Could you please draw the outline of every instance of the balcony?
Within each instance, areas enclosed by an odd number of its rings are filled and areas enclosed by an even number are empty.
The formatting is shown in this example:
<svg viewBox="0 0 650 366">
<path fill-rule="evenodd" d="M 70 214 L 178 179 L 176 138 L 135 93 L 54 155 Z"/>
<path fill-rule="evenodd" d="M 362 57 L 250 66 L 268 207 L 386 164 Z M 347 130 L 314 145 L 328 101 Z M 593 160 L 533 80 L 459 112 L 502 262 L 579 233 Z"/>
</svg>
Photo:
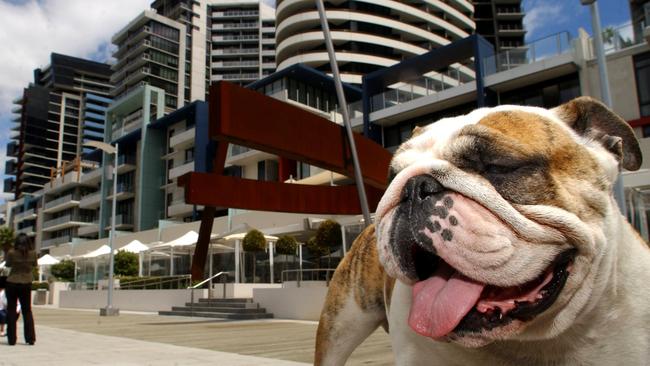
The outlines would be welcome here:
<svg viewBox="0 0 650 366">
<path fill-rule="evenodd" d="M 194 142 L 195 134 L 195 128 L 196 127 L 192 126 L 184 131 L 177 133 L 170 138 L 170 147 L 175 149 L 187 146 Z"/>
<path fill-rule="evenodd" d="M 75 215 L 70 214 L 49 220 L 44 222 L 42 232 L 49 232 L 56 231 L 68 228 L 87 225 L 92 224 L 92 220 Z"/>
<path fill-rule="evenodd" d="M 52 213 L 77 206 L 79 205 L 79 199 L 78 195 L 74 194 L 70 194 L 56 199 L 46 203 L 43 210 L 44 213 Z"/>
<path fill-rule="evenodd" d="M 16 231 L 16 234 L 25 234 L 31 236 L 35 235 L 35 229 L 33 225 L 31 225 L 26 227 L 25 227 Z"/>
<path fill-rule="evenodd" d="M 215 42 L 256 42 L 260 39 L 258 35 L 225 35 L 223 36 L 212 36 L 212 41 Z"/>
<path fill-rule="evenodd" d="M 118 157 L 118 161 L 117 172 L 119 174 L 123 174 L 132 171 L 136 169 L 136 160 L 134 156 L 126 155 L 122 155 Z"/>
<path fill-rule="evenodd" d="M 103 169 L 104 168 L 99 167 L 82 174 L 81 179 L 81 183 L 85 185 L 94 186 L 99 184 L 101 180 Z"/>
<path fill-rule="evenodd" d="M 117 187 L 117 191 L 116 200 L 120 201 L 132 198 L 134 197 L 134 190 L 132 185 L 123 183 L 118 183 Z M 107 195 L 107 200 L 113 200 L 112 187 L 111 185 L 110 195 L 108 197 Z"/>
<path fill-rule="evenodd" d="M 213 62 L 212 64 L 212 68 L 236 68 L 234 69 L 243 68 L 255 68 L 259 67 L 259 61 L 255 60 L 248 60 L 244 61 L 227 61 Z"/>
<path fill-rule="evenodd" d="M 212 14 L 212 18 L 216 18 L 237 17 L 256 17 L 259 15 L 259 11 L 255 10 L 250 10 L 248 11 L 229 11 L 213 12 Z"/>
<path fill-rule="evenodd" d="M 526 32 L 526 30 L 522 27 L 518 25 L 514 25 L 502 24 L 498 26 L 497 32 L 499 35 L 506 36 L 524 36 Z"/>
<path fill-rule="evenodd" d="M 237 145 L 232 145 L 229 156 L 226 159 L 226 165 L 238 165 L 243 166 L 261 160 L 272 159 L 274 155 L 264 152 L 256 150 L 251 149 Z"/>
<path fill-rule="evenodd" d="M 84 209 L 95 209 L 99 207 L 101 202 L 101 192 L 97 192 L 87 195 L 83 196 L 79 202 L 79 208 Z"/>
<path fill-rule="evenodd" d="M 67 190 L 72 187 L 82 185 L 94 185 L 84 180 L 84 176 L 87 174 L 82 171 L 70 170 L 64 176 L 59 176 L 44 186 L 44 192 L 48 194 L 55 194 Z"/>
<path fill-rule="evenodd" d="M 169 171 L 169 179 L 174 179 L 178 177 L 194 170 L 194 161 L 190 161 L 183 164 L 173 168 Z"/>
<path fill-rule="evenodd" d="M 61 244 L 68 243 L 72 241 L 72 237 L 68 235 L 64 236 L 43 240 L 41 243 L 41 249 L 54 246 Z"/>
<path fill-rule="evenodd" d="M 167 211 L 168 217 L 172 217 L 185 216 L 193 211 L 193 205 L 185 203 L 184 198 L 183 198 L 172 201 L 168 207 Z"/>
<path fill-rule="evenodd" d="M 255 22 L 243 22 L 239 23 L 213 23 L 212 28 L 212 30 L 223 30 L 228 29 L 226 30 L 245 29 L 256 29 L 259 27 L 259 23 Z"/>
<path fill-rule="evenodd" d="M 115 220 L 116 226 L 115 224 L 115 229 L 118 230 L 129 230 L 133 229 L 134 225 L 133 218 L 131 215 L 127 215 L 119 214 L 121 215 L 116 215 Z M 109 218 L 109 225 L 104 229 L 109 230 L 111 229 L 111 221 Z"/>
<path fill-rule="evenodd" d="M 94 221 L 92 224 L 84 226 L 78 228 L 77 235 L 81 237 L 85 237 L 94 236 L 99 233 L 99 226 L 98 221 Z"/>
<path fill-rule="evenodd" d="M 260 49 L 256 48 L 219 48 L 221 49 L 212 50 L 211 55 L 221 55 L 236 56 L 245 55 L 258 54 Z"/>
<path fill-rule="evenodd" d="M 36 219 L 37 215 L 34 209 L 30 209 L 26 211 L 25 211 L 14 216 L 14 222 L 17 223 L 21 222 L 25 220 L 31 220 Z"/>
</svg>

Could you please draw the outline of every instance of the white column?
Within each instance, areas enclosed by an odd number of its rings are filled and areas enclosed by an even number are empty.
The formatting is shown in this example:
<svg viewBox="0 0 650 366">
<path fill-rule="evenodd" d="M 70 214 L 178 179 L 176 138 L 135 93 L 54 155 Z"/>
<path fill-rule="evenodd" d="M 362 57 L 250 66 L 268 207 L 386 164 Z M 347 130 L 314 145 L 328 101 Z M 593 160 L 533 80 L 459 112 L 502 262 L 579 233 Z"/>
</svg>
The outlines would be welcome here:
<svg viewBox="0 0 650 366">
<path fill-rule="evenodd" d="M 173 276 L 174 274 L 174 260 L 173 262 L 174 256 L 174 248 L 172 245 L 170 248 L 170 276 Z"/>
<path fill-rule="evenodd" d="M 141 277 L 143 276 L 143 258 L 144 252 L 142 251 L 138 253 L 139 259 L 139 264 L 138 262 L 139 267 L 138 272 L 138 276 Z"/>
<path fill-rule="evenodd" d="M 270 283 L 274 283 L 274 277 L 273 279 L 274 270 L 273 272 L 274 266 L 274 245 L 273 241 L 268 243 L 269 247 L 269 251 L 270 271 Z"/>
<path fill-rule="evenodd" d="M 237 239 L 235 242 L 235 283 L 239 283 L 240 281 L 240 240 Z"/>
</svg>

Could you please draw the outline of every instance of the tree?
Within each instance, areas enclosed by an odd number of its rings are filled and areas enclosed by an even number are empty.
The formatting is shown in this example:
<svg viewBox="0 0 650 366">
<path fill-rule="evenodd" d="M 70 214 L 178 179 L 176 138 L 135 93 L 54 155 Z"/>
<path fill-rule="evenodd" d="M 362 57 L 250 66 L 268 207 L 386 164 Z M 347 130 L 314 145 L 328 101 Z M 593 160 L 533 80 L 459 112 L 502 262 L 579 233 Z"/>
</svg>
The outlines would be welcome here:
<svg viewBox="0 0 650 366">
<path fill-rule="evenodd" d="M 257 253 L 265 250 L 266 244 L 266 240 L 262 232 L 258 231 L 260 230 L 253 229 L 246 234 L 243 240 L 242 245 L 244 251 L 252 253 L 254 258 L 253 263 L 253 282 L 255 282 L 256 274 L 256 269 Z"/>
<path fill-rule="evenodd" d="M 138 255 L 130 252 L 124 251 L 118 251 L 114 257 L 114 271 L 115 275 L 120 276 L 137 276 L 139 263 L 138 262 Z"/>
<path fill-rule="evenodd" d="M 52 275 L 59 281 L 68 282 L 74 282 L 75 264 L 72 260 L 63 260 L 56 264 L 52 265 L 50 270 Z"/>
<path fill-rule="evenodd" d="M 343 245 L 342 244 L 341 225 L 335 221 L 328 219 L 320 224 L 317 230 L 315 238 L 316 245 L 326 252 L 328 256 L 328 268 L 331 267 L 330 258 L 331 253 L 333 248 L 336 248 Z"/>
<path fill-rule="evenodd" d="M 295 238 L 287 235 L 284 235 L 279 238 L 275 245 L 276 247 L 276 252 L 279 254 L 290 255 L 294 255 L 296 251 L 297 247 L 297 242 Z"/>
<path fill-rule="evenodd" d="M 309 251 L 310 255 L 317 259 L 317 266 L 320 270 L 321 262 L 321 258 L 325 255 L 329 253 L 327 247 L 320 246 L 315 236 L 308 239 L 306 243 L 306 246 Z"/>
<path fill-rule="evenodd" d="M 277 254 L 288 255 L 295 255 L 297 247 L 297 242 L 295 238 L 291 236 L 285 235 L 280 237 L 275 244 Z M 286 260 L 283 260 L 281 266 L 281 271 L 284 271 L 286 264 Z"/>
<path fill-rule="evenodd" d="M 3 226 L 1 227 L 0 228 L 0 245 L 2 249 L 5 253 L 6 254 L 11 247 L 13 247 L 14 240 L 15 238 L 15 234 L 13 229 L 7 226 Z"/>
</svg>

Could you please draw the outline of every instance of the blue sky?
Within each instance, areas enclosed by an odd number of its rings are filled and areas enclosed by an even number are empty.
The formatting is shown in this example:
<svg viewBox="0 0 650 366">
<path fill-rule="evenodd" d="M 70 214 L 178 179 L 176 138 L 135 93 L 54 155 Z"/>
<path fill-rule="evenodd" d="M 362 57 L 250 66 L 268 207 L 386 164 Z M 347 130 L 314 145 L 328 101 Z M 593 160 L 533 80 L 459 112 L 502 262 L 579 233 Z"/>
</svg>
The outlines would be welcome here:
<svg viewBox="0 0 650 366">
<path fill-rule="evenodd" d="M 591 19 L 589 7 L 581 5 L 580 0 L 524 0 L 522 3 L 526 15 L 524 22 L 527 32 L 526 40 L 530 42 L 562 31 L 566 31 L 570 32 L 572 36 L 576 36 L 579 27 L 583 28 L 592 35 Z M 625 0 L 597 0 L 602 27 L 611 26 L 615 27 L 630 21 L 629 1 Z"/>
<path fill-rule="evenodd" d="M 4 45 L 0 56 L 0 139 L 0 178 L 4 180 L 5 150 L 10 134 L 11 100 L 20 95 L 23 89 L 33 79 L 33 69 L 46 65 L 49 61 L 49 53 L 56 52 L 105 62 L 111 54 L 110 37 L 148 6 L 152 0 L 0 0 L 0 44 Z M 527 30 L 526 41 L 533 41 L 566 30 L 575 36 L 579 27 L 585 28 L 591 34 L 591 25 L 589 8 L 581 5 L 579 0 L 523 0 L 523 7 L 526 12 L 524 23 Z M 630 19 L 628 0 L 598 0 L 602 26 L 620 26 Z M 267 4 L 274 6 L 274 0 L 263 0 Z M 0 193 L 0 200 L 8 196 Z"/>
</svg>

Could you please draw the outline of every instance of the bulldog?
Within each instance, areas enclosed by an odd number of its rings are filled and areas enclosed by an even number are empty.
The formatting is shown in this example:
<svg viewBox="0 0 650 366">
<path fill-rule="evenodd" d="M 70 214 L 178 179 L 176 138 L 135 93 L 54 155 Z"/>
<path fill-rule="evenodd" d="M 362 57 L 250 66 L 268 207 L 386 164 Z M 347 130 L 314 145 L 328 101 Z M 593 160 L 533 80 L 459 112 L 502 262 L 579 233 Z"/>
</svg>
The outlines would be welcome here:
<svg viewBox="0 0 650 366">
<path fill-rule="evenodd" d="M 375 223 L 359 236 L 333 276 L 318 327 L 315 355 L 315 365 L 343 365 L 354 349 L 380 325 L 389 332 L 396 365 L 650 365 L 650 248 L 621 214 L 613 196 L 613 187 L 620 169 L 637 170 L 642 158 L 637 140 L 628 124 L 598 101 L 583 96 L 551 110 L 536 107 L 506 106 L 478 109 L 466 115 L 444 119 L 420 129 L 396 151 L 390 167 L 392 179 L 376 211 Z"/>
</svg>

